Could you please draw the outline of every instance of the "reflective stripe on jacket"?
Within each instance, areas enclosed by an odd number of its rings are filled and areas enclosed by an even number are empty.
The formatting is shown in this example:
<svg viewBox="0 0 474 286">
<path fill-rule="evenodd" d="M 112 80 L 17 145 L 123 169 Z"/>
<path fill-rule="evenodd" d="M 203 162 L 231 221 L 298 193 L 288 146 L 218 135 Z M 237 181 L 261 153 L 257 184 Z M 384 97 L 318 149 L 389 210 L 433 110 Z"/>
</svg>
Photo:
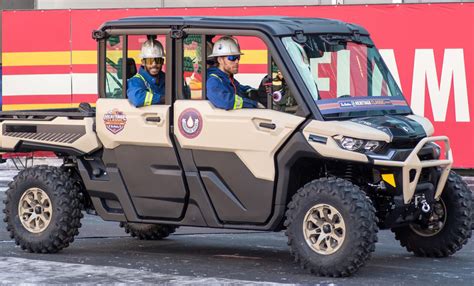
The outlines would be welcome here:
<svg viewBox="0 0 474 286">
<path fill-rule="evenodd" d="M 253 88 L 249 86 L 242 85 L 236 80 L 229 77 L 226 73 L 215 67 L 208 69 L 208 76 L 206 86 L 207 97 L 216 107 L 228 110 L 232 110 L 244 108 L 256 108 L 258 104 L 257 102 L 246 97 L 245 98 L 246 92 Z"/>
<path fill-rule="evenodd" d="M 165 72 L 160 71 L 158 75 L 158 82 L 156 82 L 156 78 L 152 76 L 142 67 L 141 67 L 138 73 L 131 78 L 127 80 L 127 95 L 129 100 L 133 105 L 137 107 L 146 106 L 154 104 L 159 104 L 161 99 L 165 93 Z"/>
</svg>

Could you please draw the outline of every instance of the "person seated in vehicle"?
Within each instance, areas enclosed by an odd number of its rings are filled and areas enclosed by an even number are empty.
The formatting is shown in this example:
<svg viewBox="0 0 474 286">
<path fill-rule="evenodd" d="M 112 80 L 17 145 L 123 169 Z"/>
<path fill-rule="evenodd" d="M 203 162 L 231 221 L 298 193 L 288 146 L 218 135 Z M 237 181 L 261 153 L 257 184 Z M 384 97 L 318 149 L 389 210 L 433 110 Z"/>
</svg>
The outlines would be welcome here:
<svg viewBox="0 0 474 286">
<path fill-rule="evenodd" d="M 256 91 L 252 87 L 240 84 L 234 77 L 238 72 L 240 57 L 242 55 L 238 41 L 234 38 L 229 36 L 225 36 L 216 41 L 213 47 L 212 54 L 208 57 L 215 59 L 217 66 L 209 68 L 207 72 L 207 80 L 206 87 L 207 97 L 215 107 L 228 110 L 264 107 L 256 101 L 249 98 L 249 94 Z"/>
<path fill-rule="evenodd" d="M 127 96 L 132 105 L 136 107 L 148 106 L 154 104 L 159 104 L 164 102 L 165 88 L 165 74 L 162 70 L 164 59 L 164 50 L 162 44 L 151 36 L 149 39 L 142 44 L 140 56 L 142 64 L 137 74 L 135 75 L 127 81 Z"/>
</svg>

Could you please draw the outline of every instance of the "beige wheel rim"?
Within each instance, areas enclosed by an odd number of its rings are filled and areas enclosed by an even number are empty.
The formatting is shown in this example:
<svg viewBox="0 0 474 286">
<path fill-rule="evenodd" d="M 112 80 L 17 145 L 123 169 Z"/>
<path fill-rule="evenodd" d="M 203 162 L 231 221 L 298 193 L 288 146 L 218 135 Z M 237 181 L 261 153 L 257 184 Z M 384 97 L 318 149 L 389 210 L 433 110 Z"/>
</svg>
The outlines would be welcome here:
<svg viewBox="0 0 474 286">
<path fill-rule="evenodd" d="M 25 191 L 21 198 L 19 202 L 18 211 L 19 217 L 22 224 L 29 232 L 34 233 L 40 233 L 44 231 L 48 226 L 51 220 L 52 214 L 52 210 L 51 201 L 49 197 L 42 189 L 36 188 L 30 188 Z"/>
<path fill-rule="evenodd" d="M 310 248 L 318 254 L 327 255 L 335 253 L 342 245 L 345 238 L 346 230 L 344 220 L 341 214 L 335 208 L 330 205 L 324 204 L 319 204 L 312 207 L 306 214 L 303 223 L 303 230 L 306 242 Z"/>
<path fill-rule="evenodd" d="M 434 236 L 440 232 L 444 227 L 446 223 L 447 215 L 446 208 L 445 204 L 441 198 L 440 200 L 435 203 L 434 202 L 433 211 L 429 219 L 428 225 L 426 228 L 422 228 L 419 224 L 413 223 L 409 225 L 412 230 L 417 234 L 424 237 L 429 237 Z"/>
</svg>

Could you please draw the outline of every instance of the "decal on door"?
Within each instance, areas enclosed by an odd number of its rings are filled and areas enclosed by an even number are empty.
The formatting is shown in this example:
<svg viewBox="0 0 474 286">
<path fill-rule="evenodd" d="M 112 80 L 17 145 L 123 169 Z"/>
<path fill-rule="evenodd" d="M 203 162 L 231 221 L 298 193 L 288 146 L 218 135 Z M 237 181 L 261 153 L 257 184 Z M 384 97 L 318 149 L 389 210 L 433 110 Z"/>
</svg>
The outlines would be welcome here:
<svg viewBox="0 0 474 286">
<path fill-rule="evenodd" d="M 181 113 L 178 119 L 178 124 L 180 132 L 184 137 L 191 139 L 197 137 L 200 133 L 202 129 L 203 121 L 202 123 L 202 118 L 200 114 L 196 109 L 192 108 L 188 108 Z"/>
<path fill-rule="evenodd" d="M 106 129 L 115 134 L 123 130 L 126 124 L 127 120 L 125 113 L 116 109 L 112 109 L 114 110 L 109 111 L 105 114 L 103 118 Z"/>
</svg>

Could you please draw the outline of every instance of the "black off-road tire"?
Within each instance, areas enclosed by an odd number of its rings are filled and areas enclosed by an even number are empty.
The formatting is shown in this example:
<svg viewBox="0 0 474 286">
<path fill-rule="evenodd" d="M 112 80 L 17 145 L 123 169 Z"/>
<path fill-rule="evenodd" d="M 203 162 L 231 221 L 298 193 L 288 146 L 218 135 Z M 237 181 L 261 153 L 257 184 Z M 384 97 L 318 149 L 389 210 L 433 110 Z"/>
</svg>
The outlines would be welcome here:
<svg viewBox="0 0 474 286">
<path fill-rule="evenodd" d="M 446 207 L 446 222 L 441 230 L 432 236 L 422 236 L 415 232 L 410 226 L 406 226 L 392 229 L 395 234 L 395 238 L 400 242 L 401 246 L 406 248 L 409 252 L 413 252 L 416 256 L 425 257 L 436 257 L 440 258 L 449 256 L 460 250 L 468 241 L 472 233 L 471 226 L 472 198 L 472 194 L 469 188 L 459 175 L 453 172 L 450 173 L 441 197 Z"/>
<path fill-rule="evenodd" d="M 167 237 L 174 232 L 179 227 L 171 225 L 156 224 L 134 223 L 127 223 L 121 222 L 119 226 L 124 228 L 126 233 L 130 234 L 132 237 L 136 237 L 140 240 L 160 240 Z"/>
<path fill-rule="evenodd" d="M 295 194 L 287 208 L 285 226 L 291 253 L 297 263 L 303 268 L 314 274 L 322 276 L 340 277 L 349 276 L 354 273 L 369 260 L 377 242 L 377 234 L 378 230 L 375 210 L 370 200 L 360 188 L 348 181 L 338 178 L 321 178 L 308 183 Z M 314 207 L 322 204 L 331 206 L 339 212 L 345 222 L 345 237 L 339 248 L 333 254 L 321 254 L 313 250 L 306 241 L 303 227 L 306 214 Z"/>
<path fill-rule="evenodd" d="M 471 189 L 471 230 L 474 230 L 474 190 Z"/>
<path fill-rule="evenodd" d="M 80 220 L 83 216 L 78 187 L 71 176 L 65 169 L 47 166 L 35 166 L 20 171 L 9 185 L 4 202 L 5 207 L 3 211 L 5 215 L 4 219 L 11 238 L 24 250 L 36 253 L 55 253 L 62 249 L 67 247 L 74 241 L 74 237 L 79 234 L 78 230 L 81 226 Z M 31 188 L 39 188 L 49 196 L 53 210 L 50 219 L 50 223 L 44 230 L 39 233 L 33 233 L 23 226 L 20 220 L 18 210 L 20 200 L 24 193 Z"/>
<path fill-rule="evenodd" d="M 471 190 L 471 198 L 472 196 L 471 205 L 471 230 L 474 230 L 474 194 Z"/>
</svg>

